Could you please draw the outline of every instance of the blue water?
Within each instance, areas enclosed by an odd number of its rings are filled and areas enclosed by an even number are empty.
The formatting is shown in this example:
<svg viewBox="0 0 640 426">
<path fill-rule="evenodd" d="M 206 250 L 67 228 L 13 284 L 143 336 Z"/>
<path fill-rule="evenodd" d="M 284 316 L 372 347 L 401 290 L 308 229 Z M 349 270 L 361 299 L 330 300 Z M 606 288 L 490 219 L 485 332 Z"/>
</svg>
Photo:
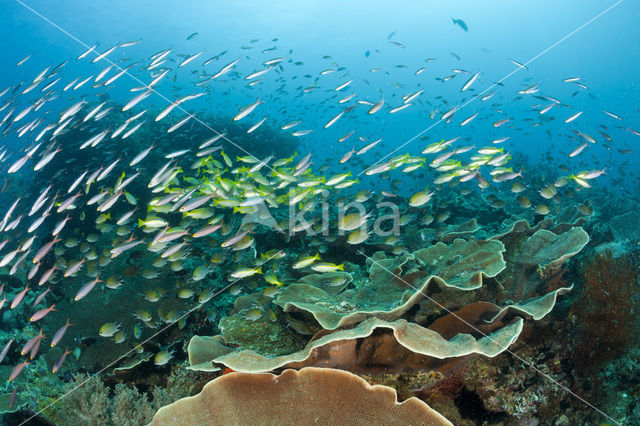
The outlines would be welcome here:
<svg viewBox="0 0 640 426">
<path fill-rule="evenodd" d="M 349 79 L 355 79 L 351 87 L 359 96 L 374 101 L 384 97 L 392 107 L 400 105 L 399 96 L 424 89 L 418 100 L 420 107 L 365 121 L 371 140 L 382 136 L 385 150 L 391 150 L 435 123 L 424 116 L 435 107 L 426 103 L 440 95 L 454 105 L 470 97 L 458 92 L 468 75 L 459 76 L 446 85 L 433 79 L 449 75 L 454 67 L 482 74 L 474 86 L 476 93 L 505 78 L 504 86 L 492 100 L 513 119 L 536 116 L 529 108 L 538 100 L 514 102 L 515 91 L 539 81 L 542 92 L 583 111 L 580 130 L 592 135 L 599 124 L 612 126 L 619 124 L 600 113 L 604 108 L 624 117 L 628 126 L 638 116 L 638 87 L 632 73 L 640 60 L 640 48 L 632 41 L 638 39 L 637 10 L 633 2 L 624 2 L 578 31 L 580 27 L 614 3 L 603 1 L 558 4 L 546 1 L 527 6 L 497 2 L 430 2 L 428 7 L 419 2 L 406 2 L 397 7 L 367 2 L 255 2 L 248 6 L 224 4 L 207 5 L 187 1 L 177 6 L 161 2 L 66 2 L 63 8 L 55 2 L 28 3 L 54 24 L 49 23 L 17 3 L 8 3 L 4 8 L 2 67 L 5 81 L 17 81 L 38 72 L 45 65 L 53 65 L 78 55 L 99 41 L 99 52 L 121 41 L 142 40 L 142 44 L 126 49 L 115 57 L 140 60 L 168 47 L 186 55 L 207 49 L 196 62 L 226 51 L 226 55 L 206 68 L 210 73 L 236 58 L 242 58 L 235 69 L 244 75 L 260 68 L 263 60 L 285 55 L 304 66 L 287 65 L 278 82 L 271 78 L 251 89 L 230 80 L 215 86 L 214 93 L 226 93 L 212 102 L 195 101 L 189 106 L 208 108 L 223 114 L 235 114 L 237 108 L 254 101 L 259 96 L 268 101 L 261 109 L 271 122 L 287 122 L 303 118 L 310 128 L 325 123 L 340 110 L 326 91 Z M 566 127 L 560 122 L 574 110 L 563 109 L 556 112 L 557 121 L 518 133 L 508 129 L 487 129 L 480 120 L 463 129 L 445 130 L 440 123 L 427 133 L 434 142 L 443 137 L 470 135 L 477 146 L 495 137 L 515 135 L 509 143 L 536 158 L 550 148 L 562 159 L 574 146 L 565 141 Z M 305 138 L 320 153 L 343 154 L 334 141 L 354 127 L 343 119 L 333 127 Z M 192 86 L 184 83 L 190 77 L 181 73 L 176 86 L 166 78 L 157 89 L 171 99 L 181 89 L 190 94 Z M 295 88 L 310 86 L 321 70 L 332 67 L 333 61 L 347 70 L 320 77 L 320 89 L 299 97 Z M 458 120 L 482 110 L 479 119 L 500 117 L 476 100 L 457 113 Z M 140 84 L 125 77 L 108 93 L 115 99 L 129 100 L 128 89 Z M 628 132 L 611 130 L 617 147 L 633 148 L 633 137 Z M 589 87 L 588 93 L 560 80 L 579 75 Z M 99 67 L 87 63 L 73 64 L 79 76 L 98 72 Z M 608 153 L 589 149 L 581 160 L 590 165 Z M 610 165 L 637 159 L 636 155 L 621 156 L 613 150 Z M 16 73 L 13 66 L 27 51 L 36 54 Z M 451 22 L 451 17 L 464 19 L 470 28 L 467 34 Z M 523 63 L 535 58 L 527 70 L 519 70 L 509 59 Z M 406 151 L 416 153 L 423 148 L 419 140 L 409 144 Z M 407 48 L 398 48 L 388 43 L 386 37 L 390 34 Z M 276 44 L 280 50 L 265 55 L 259 52 Z M 383 67 L 387 73 L 368 73 L 371 67 Z M 413 74 L 421 65 L 429 69 L 417 77 Z M 187 42 L 186 37 L 196 31 L 199 36 Z M 153 102 L 164 106 L 164 101 L 156 97 Z M 198 69 L 196 63 L 190 63 L 188 70 Z M 402 84 L 405 88 L 393 88 L 393 82 Z M 438 58 L 426 65 L 425 58 Z M 394 68 L 401 63 L 408 69 Z M 451 52 L 462 58 L 456 61 Z M 330 54 L 331 60 L 320 59 Z"/>
</svg>

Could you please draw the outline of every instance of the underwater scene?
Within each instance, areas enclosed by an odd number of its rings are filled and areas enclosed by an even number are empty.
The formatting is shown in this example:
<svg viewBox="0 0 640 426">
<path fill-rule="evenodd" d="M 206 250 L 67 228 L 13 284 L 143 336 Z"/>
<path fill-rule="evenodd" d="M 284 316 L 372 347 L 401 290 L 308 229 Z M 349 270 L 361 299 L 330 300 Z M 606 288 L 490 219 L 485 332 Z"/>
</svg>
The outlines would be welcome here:
<svg viewBox="0 0 640 426">
<path fill-rule="evenodd" d="M 640 425 L 640 80 L 640 2 L 632 0 L 538 1 L 274 1 L 224 2 L 5 0 L 0 7 L 0 270 L 0 425 L 298 425 Z"/>
</svg>

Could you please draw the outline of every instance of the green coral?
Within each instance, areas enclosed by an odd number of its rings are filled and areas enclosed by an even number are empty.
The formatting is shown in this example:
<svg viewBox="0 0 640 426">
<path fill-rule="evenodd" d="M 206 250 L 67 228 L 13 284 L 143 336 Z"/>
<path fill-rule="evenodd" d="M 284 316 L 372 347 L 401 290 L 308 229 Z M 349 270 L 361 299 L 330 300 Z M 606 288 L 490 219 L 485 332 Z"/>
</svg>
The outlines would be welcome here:
<svg viewBox="0 0 640 426">
<path fill-rule="evenodd" d="M 397 391 L 399 400 L 405 400 L 415 395 L 415 393 L 436 383 L 444 377 L 442 373 L 433 371 L 411 371 L 392 374 L 368 375 L 359 375 L 373 385 L 382 385 L 394 388 Z"/>
<path fill-rule="evenodd" d="M 382 252 L 376 252 L 367 260 L 369 277 L 367 281 L 355 283 L 354 288 L 333 294 L 320 288 L 299 282 L 289 286 L 280 293 L 275 302 L 288 312 L 298 310 L 305 311 L 313 315 L 323 328 L 330 330 L 358 323 L 370 317 L 375 317 L 390 321 L 400 317 L 427 293 L 427 288 L 433 283 L 443 291 L 451 289 L 466 291 L 474 290 L 482 286 L 483 277 L 493 277 L 506 267 L 502 255 L 505 246 L 499 241 L 468 241 L 457 239 L 450 244 L 438 243 L 410 254 L 406 254 L 396 257 L 388 257 Z"/>
<path fill-rule="evenodd" d="M 253 321 L 248 319 L 241 314 L 233 314 L 222 319 L 219 324 L 222 335 L 228 344 L 236 345 L 253 350 L 259 353 L 278 355 L 298 350 L 304 347 L 305 340 L 290 327 L 279 319 L 274 322 L 264 317 L 265 316 Z"/>
<path fill-rule="evenodd" d="M 48 400 L 43 400 L 43 408 L 47 406 L 43 414 L 45 418 L 60 426 L 74 426 L 79 424 L 91 426 L 135 426 L 149 423 L 158 409 L 179 399 L 199 392 L 199 385 L 209 380 L 212 376 L 180 368 L 175 370 L 169 378 L 166 387 L 155 386 L 151 392 L 140 392 L 136 386 L 131 386 L 121 383 L 116 384 L 113 389 L 107 386 L 101 378 L 79 373 L 75 375 L 72 382 L 66 385 L 64 391 Z"/>
</svg>

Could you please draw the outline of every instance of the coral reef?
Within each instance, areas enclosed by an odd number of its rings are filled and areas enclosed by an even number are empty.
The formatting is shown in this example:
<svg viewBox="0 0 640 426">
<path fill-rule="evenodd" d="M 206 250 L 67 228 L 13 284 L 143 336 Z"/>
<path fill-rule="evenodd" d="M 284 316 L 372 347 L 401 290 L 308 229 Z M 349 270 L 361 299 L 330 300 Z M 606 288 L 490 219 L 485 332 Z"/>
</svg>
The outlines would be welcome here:
<svg viewBox="0 0 640 426">
<path fill-rule="evenodd" d="M 236 315 L 221 320 L 222 338 L 210 341 L 194 337 L 187 349 L 198 353 L 190 356 L 191 368 L 212 369 L 214 364 L 222 364 L 237 371 L 262 372 L 289 365 L 317 365 L 359 370 L 366 365 L 392 366 L 401 369 L 411 357 L 406 350 L 421 356 L 423 368 L 427 366 L 429 358 L 446 359 L 477 353 L 494 356 L 505 350 L 521 333 L 524 316 L 539 320 L 549 313 L 556 303 L 558 295 L 568 292 L 572 287 L 561 287 L 545 293 L 547 277 L 541 270 L 555 271 L 586 244 L 588 237 L 582 228 L 572 228 L 559 235 L 544 229 L 533 230 L 524 222 L 502 236 L 508 243 L 511 261 L 523 271 L 519 275 L 528 281 L 525 287 L 520 281 L 505 280 L 500 287 L 487 280 L 500 275 L 507 265 L 501 255 L 505 249 L 501 240 L 456 240 L 448 244 L 440 242 L 428 248 L 394 257 L 378 251 L 367 260 L 369 280 L 352 282 L 353 288 L 330 294 L 316 286 L 298 282 L 285 287 L 278 295 L 275 302 L 287 311 L 311 314 L 323 329 L 302 349 L 283 353 L 274 348 L 286 347 L 272 341 L 280 336 L 275 333 L 251 333 L 251 341 L 236 347 L 243 340 L 226 338 L 230 321 L 237 316 L 241 322 L 232 329 L 246 332 L 249 323 Z M 391 329 L 394 336 L 383 345 L 374 342 L 382 336 L 376 329 Z M 501 307 L 491 301 L 506 300 L 524 292 L 526 297 Z M 407 312 L 418 305 L 421 316 L 413 318 Z M 453 314 L 450 309 L 460 309 L 466 306 L 478 308 Z M 346 342 L 356 340 L 360 341 L 357 352 Z M 255 321 L 253 327 L 257 330 L 269 320 Z M 476 304 L 475 298 L 485 298 L 485 304 Z M 468 317 L 474 327 L 469 327 L 463 317 Z M 263 350 L 255 351 L 256 345 Z"/>
<path fill-rule="evenodd" d="M 606 362 L 620 357 L 638 340 L 640 316 L 637 311 L 637 305 L 640 300 L 640 288 L 638 280 L 640 276 L 640 263 L 636 255 L 628 254 L 615 258 L 611 251 L 596 255 L 582 268 L 582 288 L 572 307 L 572 311 L 580 336 L 579 343 L 576 348 L 575 363 L 578 368 L 587 369 L 596 369 Z"/>
<path fill-rule="evenodd" d="M 247 318 L 244 313 L 253 306 L 268 306 L 271 301 L 260 292 L 238 297 L 234 304 L 234 308 L 228 316 L 222 318 L 219 323 L 221 334 L 227 344 L 251 349 L 259 353 L 278 355 L 299 350 L 305 346 L 305 337 L 299 334 L 284 321 L 282 313 L 269 309 L 272 316 L 265 315 L 257 319 Z"/>
<path fill-rule="evenodd" d="M 388 257 L 382 252 L 375 253 L 368 260 L 368 270 L 369 280 L 357 283 L 355 289 L 348 289 L 338 294 L 331 294 L 319 288 L 301 283 L 292 284 L 280 292 L 275 302 L 286 311 L 302 310 L 311 313 L 323 328 L 330 330 L 356 323 L 370 317 L 392 320 L 399 317 L 424 296 L 432 282 L 438 287 L 465 290 L 472 290 L 482 286 L 482 277 L 491 277 L 496 275 L 505 267 L 501 254 L 503 247 L 499 241 L 467 241 L 458 239 L 450 244 L 439 243 L 428 248 L 394 258 Z"/>
<path fill-rule="evenodd" d="M 119 383 L 112 387 L 106 385 L 102 379 L 79 373 L 74 375 L 72 380 L 60 394 L 65 396 L 59 400 L 52 398 L 53 404 L 49 405 L 48 400 L 43 400 L 43 408 L 47 407 L 43 414 L 57 425 L 82 425 L 135 426 L 149 423 L 159 408 L 170 404 L 179 399 L 197 392 L 212 376 L 183 369 L 177 369 L 168 378 L 167 384 L 161 387 L 157 386 L 147 392 L 142 392 L 135 386 Z"/>
<path fill-rule="evenodd" d="M 635 244 L 640 243 L 640 212 L 636 211 L 629 211 L 629 212 L 613 217 L 609 222 L 609 228 L 615 240 Z"/>
<path fill-rule="evenodd" d="M 230 373 L 207 384 L 199 395 L 180 400 L 159 410 L 150 425 L 207 424 L 260 424 L 269 425 L 292 424 L 416 424 L 434 426 L 452 424 L 417 398 L 411 398 L 401 403 L 396 401 L 396 393 L 393 389 L 379 385 L 371 386 L 363 379 L 346 371 L 318 368 L 306 368 L 299 370 L 286 370 L 279 375 L 265 374 Z"/>
<path fill-rule="evenodd" d="M 221 356 L 216 352 L 210 353 L 212 362 L 223 364 L 236 371 L 251 372 L 264 372 L 288 365 L 295 362 L 310 365 L 329 365 L 342 368 L 355 367 L 353 363 L 366 365 L 370 360 L 360 359 L 349 352 L 336 358 L 334 354 L 339 352 L 331 345 L 328 349 L 320 350 L 324 345 L 371 336 L 378 327 L 391 329 L 397 342 L 414 353 L 439 358 L 457 357 L 475 353 L 481 353 L 487 356 L 493 356 L 505 350 L 519 335 L 522 325 L 522 319 L 517 320 L 506 326 L 484 337 L 477 339 L 468 334 L 459 334 L 447 341 L 437 332 L 402 319 L 392 322 L 371 318 L 350 329 L 340 330 L 312 341 L 301 351 L 279 356 L 262 356 L 250 350 L 234 351 Z M 349 365 L 340 365 L 343 360 L 349 361 Z M 329 354 L 329 359 L 325 358 Z"/>
</svg>

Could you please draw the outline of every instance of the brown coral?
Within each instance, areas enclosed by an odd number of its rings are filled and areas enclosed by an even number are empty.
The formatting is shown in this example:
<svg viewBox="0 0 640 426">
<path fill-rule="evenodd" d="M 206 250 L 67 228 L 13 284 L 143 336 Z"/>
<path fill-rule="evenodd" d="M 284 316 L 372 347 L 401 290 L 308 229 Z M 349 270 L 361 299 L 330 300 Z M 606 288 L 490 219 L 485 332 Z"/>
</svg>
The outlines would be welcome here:
<svg viewBox="0 0 640 426">
<path fill-rule="evenodd" d="M 616 258 L 608 251 L 594 257 L 583 269 L 582 278 L 584 287 L 572 309 L 576 322 L 580 326 L 579 342 L 576 348 L 576 366 L 583 368 L 596 368 L 624 353 L 638 339 L 638 315 L 635 305 L 640 295 L 638 284 L 640 262 L 637 258 L 629 254 Z"/>
<path fill-rule="evenodd" d="M 322 368 L 305 368 L 299 371 L 286 370 L 278 376 L 271 374 L 232 373 L 219 377 L 205 386 L 200 394 L 180 400 L 158 410 L 151 424 L 155 426 L 191 424 L 260 424 L 289 425 L 323 424 L 328 425 L 348 424 L 359 425 L 382 424 L 451 425 L 446 419 L 417 398 L 411 398 L 401 403 L 397 402 L 395 389 L 379 385 L 371 386 L 364 379 L 345 371 Z"/>
</svg>

